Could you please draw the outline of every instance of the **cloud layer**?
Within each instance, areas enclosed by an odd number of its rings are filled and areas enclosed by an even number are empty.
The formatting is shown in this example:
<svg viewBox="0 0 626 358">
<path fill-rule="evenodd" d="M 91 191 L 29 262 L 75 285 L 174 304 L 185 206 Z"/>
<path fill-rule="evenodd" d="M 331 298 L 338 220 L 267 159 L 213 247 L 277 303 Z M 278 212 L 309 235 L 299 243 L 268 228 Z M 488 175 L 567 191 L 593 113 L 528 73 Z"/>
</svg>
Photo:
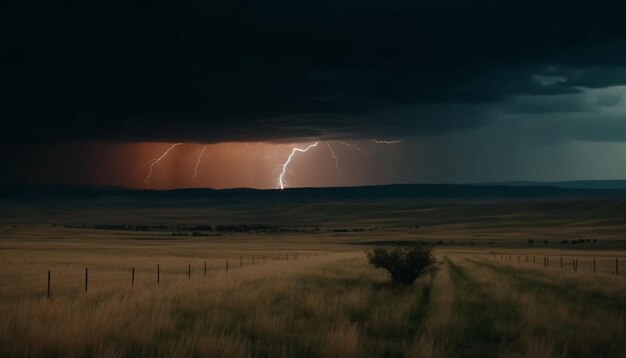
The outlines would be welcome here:
<svg viewBox="0 0 626 358">
<path fill-rule="evenodd" d="M 624 90 L 626 83 L 626 4 L 622 1 L 543 0 L 513 1 L 322 1 L 292 1 L 164 2 L 153 4 L 138 2 L 17 2 L 5 5 L 2 14 L 2 117 L 4 121 L 3 140 L 29 142 L 98 139 L 114 141 L 181 141 L 210 142 L 263 140 L 275 142 L 314 139 L 427 136 L 484 127 L 500 121 L 542 121 L 546 140 L 568 138 L 588 140 L 626 141 Z"/>
</svg>

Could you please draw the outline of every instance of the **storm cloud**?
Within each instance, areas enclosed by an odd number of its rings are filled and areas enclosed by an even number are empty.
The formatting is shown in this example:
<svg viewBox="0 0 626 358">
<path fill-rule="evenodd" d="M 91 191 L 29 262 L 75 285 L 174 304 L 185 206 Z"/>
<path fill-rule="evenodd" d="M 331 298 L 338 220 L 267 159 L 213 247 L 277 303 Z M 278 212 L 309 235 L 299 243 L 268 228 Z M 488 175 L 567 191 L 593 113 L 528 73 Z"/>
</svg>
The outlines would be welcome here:
<svg viewBox="0 0 626 358">
<path fill-rule="evenodd" d="M 508 121 L 531 122 L 546 140 L 567 138 L 596 141 L 626 141 L 625 97 L 626 73 L 626 2 L 545 0 L 511 1 L 321 1 L 291 1 L 163 2 L 98 1 L 16 2 L 4 5 L 2 12 L 2 136 L 5 141 L 31 142 L 98 139 L 112 141 L 169 141 L 214 142 L 260 140 L 277 142 L 311 139 L 336 139 L 441 135 L 480 128 Z"/>
</svg>

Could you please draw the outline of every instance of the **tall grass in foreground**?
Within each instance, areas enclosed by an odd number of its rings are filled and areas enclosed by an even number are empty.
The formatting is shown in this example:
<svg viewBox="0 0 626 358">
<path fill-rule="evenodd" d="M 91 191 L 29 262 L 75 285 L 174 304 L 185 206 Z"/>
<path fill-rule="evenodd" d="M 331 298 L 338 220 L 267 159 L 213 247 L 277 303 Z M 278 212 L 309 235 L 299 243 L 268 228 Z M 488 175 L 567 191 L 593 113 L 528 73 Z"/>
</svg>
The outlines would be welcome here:
<svg viewBox="0 0 626 358">
<path fill-rule="evenodd" d="M 385 274 L 370 267 L 361 251 L 295 261 L 278 261 L 227 272 L 211 271 L 208 276 L 194 275 L 189 279 L 183 274 L 171 274 L 159 284 L 148 282 L 131 288 L 128 281 L 117 283 L 112 279 L 91 287 L 88 293 L 58 294 L 48 301 L 45 296 L 31 295 L 30 282 L 15 282 L 10 292 L 0 292 L 0 356 L 186 357 L 191 356 L 231 357 L 529 357 L 626 356 L 625 291 L 623 278 L 570 274 L 505 265 L 496 261 L 457 256 L 440 257 L 442 264 L 438 273 L 420 278 L 413 286 L 393 285 Z"/>
<path fill-rule="evenodd" d="M 58 295 L 48 302 L 45 298 L 15 299 L 14 294 L 0 301 L 0 356 L 186 356 L 230 356 L 307 357 L 322 356 L 403 355 L 420 329 L 424 290 L 433 282 L 428 278 L 409 288 L 397 287 L 389 283 L 386 277 L 369 268 L 362 254 L 338 254 L 328 259 L 323 258 L 290 262 L 279 262 L 226 273 L 213 273 L 206 278 L 166 280 L 160 284 L 135 288 L 108 285 L 103 288 L 95 287 L 86 294 Z"/>
</svg>

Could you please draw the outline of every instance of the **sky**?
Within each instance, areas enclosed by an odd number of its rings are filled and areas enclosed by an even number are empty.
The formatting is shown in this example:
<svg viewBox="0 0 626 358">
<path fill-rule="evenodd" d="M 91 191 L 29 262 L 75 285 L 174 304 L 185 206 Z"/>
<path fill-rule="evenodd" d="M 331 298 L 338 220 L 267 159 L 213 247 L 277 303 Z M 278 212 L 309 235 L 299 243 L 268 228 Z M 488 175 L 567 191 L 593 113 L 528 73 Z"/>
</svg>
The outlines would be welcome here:
<svg viewBox="0 0 626 358">
<path fill-rule="evenodd" d="M 42 1 L 7 1 L 0 12 L 1 42 L 1 184 L 62 184 L 105 185 L 161 189 L 184 187 L 257 187 L 342 186 L 399 183 L 461 183 L 534 180 L 626 179 L 626 4 L 622 1 L 543 0 L 435 1 L 230 1 L 226 2 Z M 319 143 L 304 154 L 297 151 L 285 167 L 293 148 L 305 148 Z M 173 148 L 161 161 L 153 162 L 175 143 L 184 143 Z M 401 141 L 393 144 L 378 144 L 372 140 Z"/>
</svg>

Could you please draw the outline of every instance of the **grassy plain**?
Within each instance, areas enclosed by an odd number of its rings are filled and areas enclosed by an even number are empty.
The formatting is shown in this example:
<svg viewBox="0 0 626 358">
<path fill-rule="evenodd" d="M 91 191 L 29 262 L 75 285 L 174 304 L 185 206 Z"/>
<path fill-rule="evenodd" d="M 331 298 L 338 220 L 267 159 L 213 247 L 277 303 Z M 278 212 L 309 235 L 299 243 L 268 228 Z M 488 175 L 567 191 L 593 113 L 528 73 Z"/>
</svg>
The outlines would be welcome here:
<svg viewBox="0 0 626 358">
<path fill-rule="evenodd" d="M 415 203 L 410 202 L 281 204 L 263 208 L 259 203 L 220 204 L 163 202 L 158 205 L 112 199 L 98 202 L 3 203 L 0 240 L 0 357 L 36 356 L 157 357 L 187 356 L 248 357 L 626 357 L 626 203 L 616 201 L 590 200 L 537 202 Z M 420 241 L 435 244 L 440 270 L 408 287 L 393 286 L 384 272 L 369 267 L 362 251 L 372 245 L 391 244 L 410 245 Z M 258 224 L 278 225 L 285 230 L 275 233 L 254 232 L 206 232 L 212 236 L 172 236 L 179 225 Z M 100 229 L 105 224 L 162 226 L 148 231 Z M 47 270 L 51 271 L 51 299 L 47 299 Z M 85 268 L 89 269 L 88 292 L 84 291 Z M 585 239 L 585 243 L 563 244 L 561 241 Z M 544 256 L 550 256 L 550 267 L 544 267 Z M 623 269 L 615 275 L 615 259 Z M 156 278 L 156 265 L 161 269 L 159 283 Z M 574 259 L 578 259 L 578 270 L 574 272 Z M 131 286 L 132 269 L 136 280 Z"/>
</svg>

